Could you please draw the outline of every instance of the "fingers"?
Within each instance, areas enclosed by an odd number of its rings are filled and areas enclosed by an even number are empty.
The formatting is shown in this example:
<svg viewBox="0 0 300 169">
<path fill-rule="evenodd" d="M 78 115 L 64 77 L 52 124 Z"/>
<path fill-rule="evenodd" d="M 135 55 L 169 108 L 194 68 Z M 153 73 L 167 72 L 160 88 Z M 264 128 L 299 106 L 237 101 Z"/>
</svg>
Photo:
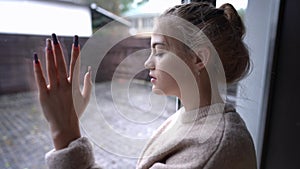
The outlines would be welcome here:
<svg viewBox="0 0 300 169">
<path fill-rule="evenodd" d="M 50 40 L 52 39 L 47 39 L 46 42 L 46 48 L 45 52 L 46 58 L 46 68 L 49 81 L 49 87 L 53 89 L 54 88 L 55 88 L 60 84 L 64 85 L 68 83 L 66 63 L 64 57 L 60 43 L 59 43 L 56 35 L 52 34 L 53 41 Z M 75 77 L 77 87 L 79 88 L 79 84 L 80 66 L 79 59 L 80 48 L 78 44 L 78 36 L 74 36 L 74 42 L 72 48 L 72 52 L 70 66 L 70 77 L 69 82 L 71 83 L 73 77 Z"/>
<path fill-rule="evenodd" d="M 47 93 L 47 86 L 44 75 L 43 74 L 43 73 L 40 62 L 38 59 L 38 58 L 37 54 L 34 54 L 34 64 L 33 62 L 34 70 L 35 78 L 37 83 L 38 89 L 40 93 L 40 94 L 44 94 Z"/>
<path fill-rule="evenodd" d="M 67 78 L 66 65 L 63 53 L 60 45 L 56 36 L 57 35 L 53 33 L 52 35 L 53 43 L 53 49 L 55 57 L 56 64 L 57 68 L 57 76 L 59 80 L 59 83 L 63 83 L 67 82 Z"/>
<path fill-rule="evenodd" d="M 52 48 L 51 40 L 49 39 L 47 39 L 46 42 L 46 48 L 45 53 L 47 61 L 46 68 L 47 66 L 47 72 L 50 85 L 51 88 L 53 88 L 57 86 L 57 76 L 56 67 L 55 63 L 54 56 Z"/>
<path fill-rule="evenodd" d="M 71 83 L 73 79 L 75 83 L 79 88 L 79 83 L 80 67 L 80 55 L 79 57 L 80 50 L 80 46 L 78 44 L 78 36 L 76 35 L 75 34 L 72 47 L 71 56 L 70 68 L 69 73 L 70 81 Z"/>
<path fill-rule="evenodd" d="M 85 102 L 86 104 L 89 100 L 91 94 L 92 86 L 91 76 L 92 74 L 90 65 L 88 68 L 88 72 L 85 74 L 84 81 L 83 91 L 82 94 Z"/>
</svg>

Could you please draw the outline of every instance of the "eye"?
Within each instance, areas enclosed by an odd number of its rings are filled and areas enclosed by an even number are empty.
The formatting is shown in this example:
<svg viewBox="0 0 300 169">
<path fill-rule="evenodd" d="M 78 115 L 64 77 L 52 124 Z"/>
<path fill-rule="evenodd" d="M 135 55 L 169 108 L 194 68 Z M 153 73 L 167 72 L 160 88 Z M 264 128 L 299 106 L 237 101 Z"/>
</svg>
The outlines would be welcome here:
<svg viewBox="0 0 300 169">
<path fill-rule="evenodd" d="M 156 53 L 155 56 L 162 57 L 164 53 L 162 52 L 158 53 Z"/>
<path fill-rule="evenodd" d="M 160 49 L 156 50 L 155 51 L 155 56 L 161 57 L 165 54 L 164 50 L 158 50 Z"/>
</svg>

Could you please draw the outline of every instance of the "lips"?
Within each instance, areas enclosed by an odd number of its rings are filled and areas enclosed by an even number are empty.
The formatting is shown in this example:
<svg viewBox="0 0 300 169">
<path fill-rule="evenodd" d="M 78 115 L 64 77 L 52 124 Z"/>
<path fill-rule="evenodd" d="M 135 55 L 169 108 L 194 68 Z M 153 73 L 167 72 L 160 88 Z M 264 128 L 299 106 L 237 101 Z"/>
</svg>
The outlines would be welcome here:
<svg viewBox="0 0 300 169">
<path fill-rule="evenodd" d="M 151 79 L 151 82 L 153 83 L 158 79 L 153 75 L 154 74 L 150 72 L 149 75 Z"/>
<path fill-rule="evenodd" d="M 150 76 L 151 79 L 158 79 L 156 77 Z"/>
<path fill-rule="evenodd" d="M 152 80 L 152 78 L 157 79 L 153 74 L 153 73 L 150 72 L 149 75 L 151 78 Z"/>
</svg>

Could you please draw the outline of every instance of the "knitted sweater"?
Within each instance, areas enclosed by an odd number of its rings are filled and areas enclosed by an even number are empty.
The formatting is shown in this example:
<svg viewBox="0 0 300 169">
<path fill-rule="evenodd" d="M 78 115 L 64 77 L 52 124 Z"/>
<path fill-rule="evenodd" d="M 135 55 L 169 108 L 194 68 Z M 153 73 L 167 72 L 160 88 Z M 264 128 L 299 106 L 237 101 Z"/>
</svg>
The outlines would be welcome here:
<svg viewBox="0 0 300 169">
<path fill-rule="evenodd" d="M 182 108 L 164 122 L 154 134 L 146 146 L 139 159 L 136 168 L 139 169 L 227 169 L 256 169 L 256 160 L 255 151 L 252 139 L 242 119 L 235 111 L 232 107 L 228 106 L 224 108 L 223 104 L 215 104 L 210 106 L 187 112 Z M 52 150 L 46 154 L 46 163 L 50 169 L 101 169 L 95 163 L 93 155 L 92 145 L 87 138 L 83 137 L 70 143 L 68 147 L 59 151 Z"/>
</svg>

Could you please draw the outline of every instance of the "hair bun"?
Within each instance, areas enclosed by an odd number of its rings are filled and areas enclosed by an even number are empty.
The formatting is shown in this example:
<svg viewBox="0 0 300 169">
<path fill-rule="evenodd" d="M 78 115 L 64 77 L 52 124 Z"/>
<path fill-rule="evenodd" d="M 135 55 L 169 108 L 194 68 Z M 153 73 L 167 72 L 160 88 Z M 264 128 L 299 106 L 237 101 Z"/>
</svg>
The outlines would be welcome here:
<svg viewBox="0 0 300 169">
<path fill-rule="evenodd" d="M 245 33 L 245 27 L 241 19 L 241 18 L 235 8 L 231 4 L 227 3 L 225 4 L 224 4 L 219 8 L 224 10 L 225 17 L 227 18 L 230 23 L 232 27 L 234 32 L 236 33 L 238 37 L 243 38 L 243 37 Z"/>
</svg>

